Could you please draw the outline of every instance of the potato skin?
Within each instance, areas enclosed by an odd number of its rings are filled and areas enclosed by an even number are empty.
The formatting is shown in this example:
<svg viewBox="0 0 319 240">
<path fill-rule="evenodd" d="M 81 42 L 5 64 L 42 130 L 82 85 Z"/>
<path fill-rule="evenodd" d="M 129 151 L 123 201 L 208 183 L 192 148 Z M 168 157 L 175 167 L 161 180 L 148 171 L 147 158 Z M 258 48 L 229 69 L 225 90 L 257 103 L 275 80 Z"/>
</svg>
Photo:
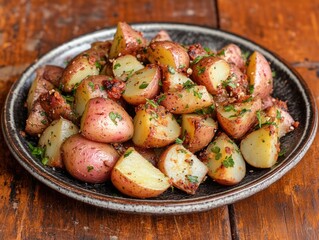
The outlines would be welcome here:
<svg viewBox="0 0 319 240">
<path fill-rule="evenodd" d="M 160 65 L 162 67 L 167 67 L 169 66 L 173 68 L 177 71 L 186 71 L 189 66 L 189 61 L 190 63 L 189 57 L 186 50 L 179 44 L 174 42 L 168 41 L 155 41 L 150 44 L 147 50 L 149 62 Z"/>
<path fill-rule="evenodd" d="M 36 135 L 40 134 L 49 126 L 50 122 L 44 110 L 41 106 L 40 102 L 37 100 L 33 105 L 33 106 L 29 115 L 26 121 L 26 125 L 25 129 L 26 133 L 27 133 L 33 136 L 38 136 Z"/>
<path fill-rule="evenodd" d="M 250 85 L 253 86 L 253 94 L 254 96 L 258 96 L 262 99 L 265 98 L 271 94 L 273 90 L 273 83 L 272 72 L 270 66 L 268 62 L 262 54 L 256 51 L 249 57 L 248 63 L 249 62 L 247 69 L 247 73 Z"/>
<path fill-rule="evenodd" d="M 219 56 L 225 60 L 229 63 L 232 63 L 242 71 L 244 71 L 246 67 L 246 64 L 243 57 L 242 56 L 242 52 L 240 48 L 236 45 L 232 43 L 231 43 L 222 48 L 217 54 Z"/>
<path fill-rule="evenodd" d="M 81 181 L 92 183 L 102 183 L 110 179 L 110 175 L 113 167 L 117 161 L 119 157 L 118 153 L 111 145 L 103 143 L 94 142 L 85 138 L 80 134 L 77 134 L 70 137 L 62 144 L 61 149 L 62 158 L 66 169 L 73 177 Z"/>
<path fill-rule="evenodd" d="M 89 100 L 87 104 L 81 120 L 81 132 L 83 136 L 89 139 L 94 141 L 107 143 L 116 142 L 124 142 L 132 138 L 133 134 L 133 123 L 132 119 L 124 109 L 118 104 L 114 100 L 97 97 Z"/>
</svg>

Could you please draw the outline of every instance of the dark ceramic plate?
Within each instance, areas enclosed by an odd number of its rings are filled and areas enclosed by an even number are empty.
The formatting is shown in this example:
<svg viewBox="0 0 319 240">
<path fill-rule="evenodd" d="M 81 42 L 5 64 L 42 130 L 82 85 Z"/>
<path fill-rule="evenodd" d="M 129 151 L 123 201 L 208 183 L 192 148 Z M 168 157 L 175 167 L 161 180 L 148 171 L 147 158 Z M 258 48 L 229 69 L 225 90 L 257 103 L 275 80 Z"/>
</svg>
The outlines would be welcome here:
<svg viewBox="0 0 319 240">
<path fill-rule="evenodd" d="M 271 63 L 271 67 L 276 73 L 274 84 L 274 96 L 288 102 L 290 112 L 294 119 L 300 122 L 299 128 L 281 139 L 282 147 L 286 149 L 286 154 L 279 158 L 278 164 L 270 169 L 259 170 L 248 167 L 246 176 L 240 184 L 232 187 L 223 187 L 210 180 L 204 182 L 195 195 L 188 195 L 175 189 L 173 191 L 169 190 L 157 198 L 143 200 L 130 198 L 122 195 L 110 184 L 89 185 L 75 180 L 64 171 L 56 170 L 42 165 L 39 160 L 32 156 L 27 145 L 28 140 L 19 133 L 24 130 L 27 111 L 24 106 L 28 91 L 35 76 L 35 70 L 39 67 L 46 64 L 65 65 L 65 61 L 82 51 L 90 47 L 91 42 L 101 40 L 112 39 L 115 32 L 114 28 L 99 31 L 85 35 L 64 44 L 47 53 L 27 69 L 18 81 L 12 87 L 7 97 L 2 116 L 2 127 L 6 141 L 12 153 L 25 169 L 40 181 L 59 192 L 78 200 L 104 208 L 125 212 L 151 213 L 162 214 L 199 212 L 237 201 L 264 189 L 279 179 L 300 161 L 310 146 L 316 134 L 318 113 L 314 100 L 306 83 L 297 72 L 292 69 L 273 53 L 250 41 L 226 32 L 192 25 L 174 24 L 155 24 L 137 24 L 132 27 L 143 32 L 147 38 L 152 38 L 159 30 L 164 29 L 168 31 L 173 40 L 185 44 L 199 43 L 212 49 L 218 49 L 229 43 L 234 43 L 238 45 L 245 51 L 251 52 L 256 50 L 262 53 Z"/>
</svg>

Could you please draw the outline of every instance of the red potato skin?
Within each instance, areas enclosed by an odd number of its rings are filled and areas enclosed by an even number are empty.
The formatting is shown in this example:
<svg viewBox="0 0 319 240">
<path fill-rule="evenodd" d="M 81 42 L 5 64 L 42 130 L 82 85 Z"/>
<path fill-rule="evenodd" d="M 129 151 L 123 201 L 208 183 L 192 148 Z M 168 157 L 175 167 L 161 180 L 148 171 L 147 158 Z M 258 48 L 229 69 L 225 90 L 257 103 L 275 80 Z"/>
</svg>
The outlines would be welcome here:
<svg viewBox="0 0 319 240">
<path fill-rule="evenodd" d="M 109 143 L 120 142 L 124 142 L 132 138 L 134 129 L 133 124 L 133 120 L 123 108 L 113 100 L 98 97 L 89 100 L 87 104 L 81 120 L 81 132 L 83 136 L 91 140 L 99 142 Z M 111 112 L 118 113 L 121 117 L 112 120 L 110 117 Z M 116 123 L 113 122 L 116 121 Z"/>
<path fill-rule="evenodd" d="M 62 76 L 64 69 L 62 67 L 51 65 L 47 65 L 44 67 L 43 78 L 46 80 L 52 83 L 55 87 L 59 87 L 60 85 L 60 80 Z"/>
<path fill-rule="evenodd" d="M 242 54 L 241 50 L 237 45 L 233 44 L 229 44 L 221 49 L 217 54 L 219 56 L 228 62 L 233 64 L 237 67 L 242 71 L 245 71 L 246 67 L 246 64 L 242 56 Z"/>
<path fill-rule="evenodd" d="M 26 133 L 27 133 L 33 136 L 37 136 L 37 135 L 42 133 L 50 124 L 50 121 L 46 115 L 45 111 L 44 110 L 41 106 L 40 102 L 37 100 L 33 105 L 33 106 L 29 115 L 26 121 L 26 125 L 25 129 Z"/>
<path fill-rule="evenodd" d="M 117 151 L 109 144 L 99 143 L 89 140 L 78 134 L 72 136 L 65 141 L 61 147 L 61 151 L 64 164 L 67 171 L 75 178 L 82 181 L 90 183 L 102 183 L 109 180 L 111 172 L 115 164 L 119 158 Z"/>
</svg>

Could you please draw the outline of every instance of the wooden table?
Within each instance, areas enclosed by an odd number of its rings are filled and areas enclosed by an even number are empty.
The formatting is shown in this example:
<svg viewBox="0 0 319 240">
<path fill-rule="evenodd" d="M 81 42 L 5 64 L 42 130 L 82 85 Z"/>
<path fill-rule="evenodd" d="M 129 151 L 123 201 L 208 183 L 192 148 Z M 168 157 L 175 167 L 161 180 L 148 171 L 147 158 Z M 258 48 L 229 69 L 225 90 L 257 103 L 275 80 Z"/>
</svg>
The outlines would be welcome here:
<svg viewBox="0 0 319 240">
<path fill-rule="evenodd" d="M 52 190 L 35 179 L 21 167 L 10 153 L 0 133 L 0 239 L 224 239 L 319 239 L 319 179 L 318 175 L 319 163 L 319 139 L 317 135 L 312 146 L 300 163 L 280 180 L 265 190 L 237 203 L 201 213 L 176 216 L 151 216 L 116 213 L 78 202 Z M 319 98 L 319 0 L 283 0 L 275 1 L 261 0 L 257 1 L 247 0 L 183 1 L 179 0 L 173 1 L 166 0 L 158 1 L 145 0 L 135 1 L 123 0 L 119 1 L 85 0 L 72 1 L 68 0 L 42 1 L 38 0 L 24 0 L 10 1 L 2 0 L 0 6 L 0 106 L 2 107 L 10 86 L 28 66 L 41 55 L 62 43 L 82 34 L 106 27 L 114 26 L 118 21 L 137 22 L 175 22 L 192 23 L 230 31 L 250 39 L 274 51 L 292 64 L 308 83 L 316 98 L 317 105 Z"/>
</svg>

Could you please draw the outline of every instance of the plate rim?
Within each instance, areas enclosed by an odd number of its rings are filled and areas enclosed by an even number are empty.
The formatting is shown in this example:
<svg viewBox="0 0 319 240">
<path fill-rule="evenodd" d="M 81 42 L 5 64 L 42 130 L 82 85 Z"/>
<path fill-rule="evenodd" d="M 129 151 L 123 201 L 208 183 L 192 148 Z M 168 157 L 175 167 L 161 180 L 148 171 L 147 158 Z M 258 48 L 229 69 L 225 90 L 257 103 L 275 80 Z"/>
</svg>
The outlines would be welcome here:
<svg viewBox="0 0 319 240">
<path fill-rule="evenodd" d="M 71 186 L 60 181 L 58 177 L 50 173 L 38 173 L 29 165 L 29 161 L 34 161 L 30 154 L 25 155 L 23 151 L 19 151 L 18 147 L 20 142 L 15 139 L 9 132 L 11 121 L 8 121 L 8 109 L 12 108 L 13 101 L 10 104 L 10 97 L 17 86 L 27 79 L 26 74 L 34 71 L 38 63 L 42 60 L 69 45 L 75 44 L 80 41 L 92 35 L 108 34 L 115 33 L 115 26 L 106 28 L 79 36 L 61 44 L 42 55 L 26 69 L 18 80 L 14 82 L 9 91 L 5 101 L 1 117 L 1 124 L 4 138 L 10 151 L 18 161 L 33 177 L 55 190 L 74 199 L 107 209 L 124 212 L 152 214 L 175 214 L 199 212 L 208 210 L 220 206 L 229 204 L 248 197 L 266 188 L 278 180 L 298 163 L 303 157 L 310 147 L 316 135 L 318 123 L 318 112 L 315 100 L 311 90 L 301 75 L 282 58 L 275 53 L 247 38 L 227 31 L 194 24 L 174 23 L 164 23 L 150 22 L 148 23 L 139 23 L 129 24 L 133 27 L 138 29 L 147 28 L 158 27 L 166 29 L 177 27 L 184 31 L 194 28 L 201 32 L 204 31 L 214 35 L 218 32 L 221 35 L 227 35 L 246 44 L 253 45 L 257 47 L 253 50 L 260 49 L 275 58 L 295 76 L 301 88 L 305 93 L 306 99 L 313 116 L 307 116 L 312 120 L 309 124 L 310 132 L 303 134 L 304 143 L 296 147 L 298 149 L 291 152 L 287 159 L 292 158 L 286 165 L 279 166 L 277 171 L 268 172 L 259 178 L 247 183 L 246 186 L 241 186 L 237 189 L 231 189 L 225 197 L 224 192 L 192 199 L 172 200 L 160 200 L 138 199 L 108 196 L 75 186 Z M 87 192 L 94 197 L 90 197 L 83 195 Z"/>
</svg>

